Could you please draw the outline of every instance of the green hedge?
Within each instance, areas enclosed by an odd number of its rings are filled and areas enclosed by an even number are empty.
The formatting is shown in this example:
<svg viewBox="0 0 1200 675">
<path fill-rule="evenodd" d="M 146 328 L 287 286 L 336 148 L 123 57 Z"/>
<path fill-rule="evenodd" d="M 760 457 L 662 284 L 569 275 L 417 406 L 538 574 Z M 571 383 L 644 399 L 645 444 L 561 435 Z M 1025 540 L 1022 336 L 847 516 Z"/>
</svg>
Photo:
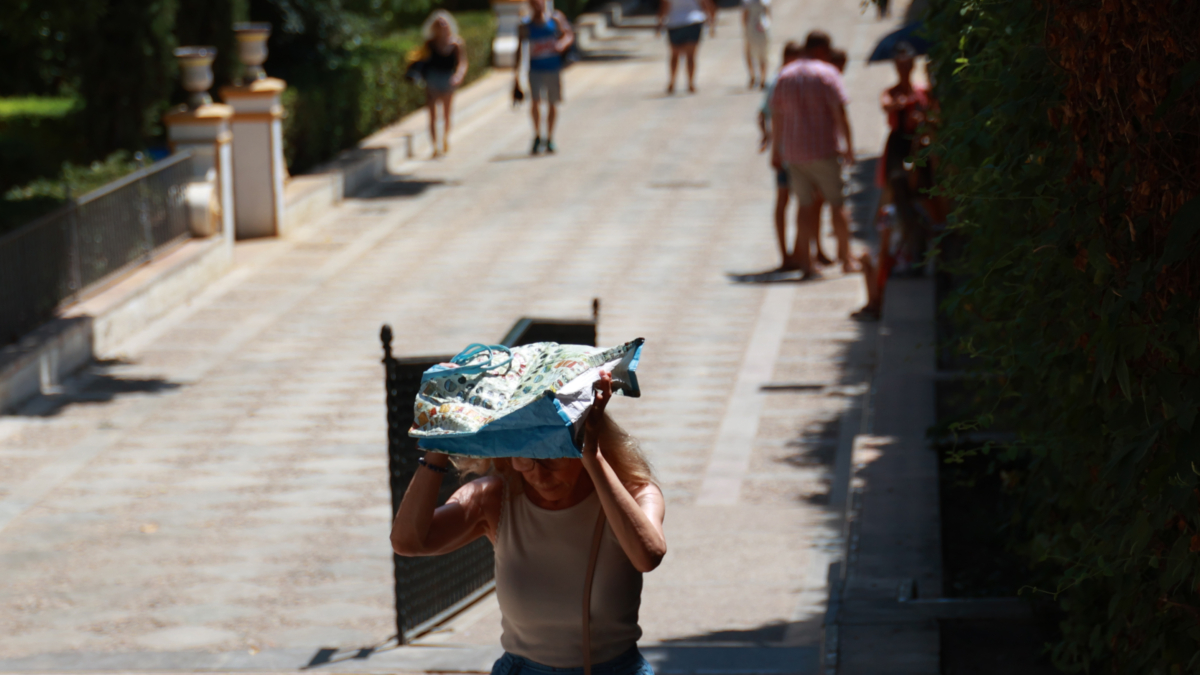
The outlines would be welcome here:
<svg viewBox="0 0 1200 675">
<path fill-rule="evenodd" d="M 950 227 L 965 243 L 958 273 L 969 279 L 943 306 L 957 320 L 964 350 L 1001 386 L 1006 419 L 981 414 L 978 424 L 1008 427 L 1020 435 L 1005 457 L 1029 466 L 1005 481 L 1021 504 L 1017 513 L 1031 590 L 1054 597 L 1064 613 L 1061 641 L 1052 647 L 1055 665 L 1070 672 L 1165 674 L 1200 672 L 1200 430 L 1195 420 L 1200 399 L 1200 250 L 1200 143 L 1195 134 L 1200 107 L 1200 4 L 1165 0 L 1124 1 L 1024 0 L 985 3 L 972 0 L 932 0 L 927 18 L 944 121 L 939 133 L 940 185 L 958 205 Z"/>
<path fill-rule="evenodd" d="M 96 161 L 86 164 L 63 163 L 58 169 L 54 178 L 39 178 L 24 185 L 10 188 L 0 194 L 0 234 L 25 224 L 65 203 L 68 195 L 76 198 L 116 180 L 136 170 L 140 166 L 127 151 L 117 151 L 102 161 Z"/>
<path fill-rule="evenodd" d="M 425 101 L 424 90 L 404 79 L 408 53 L 423 43 L 419 29 L 408 29 L 381 39 L 368 40 L 348 50 L 346 56 L 332 69 L 311 69 L 291 73 L 284 103 L 287 116 L 284 123 L 285 150 L 289 171 L 298 173 L 330 159 L 375 131 L 422 107 Z M 456 15 L 461 34 L 467 46 L 469 65 L 466 81 L 470 83 L 488 70 L 491 59 L 491 43 L 496 30 L 492 12 L 464 12 Z"/>
</svg>

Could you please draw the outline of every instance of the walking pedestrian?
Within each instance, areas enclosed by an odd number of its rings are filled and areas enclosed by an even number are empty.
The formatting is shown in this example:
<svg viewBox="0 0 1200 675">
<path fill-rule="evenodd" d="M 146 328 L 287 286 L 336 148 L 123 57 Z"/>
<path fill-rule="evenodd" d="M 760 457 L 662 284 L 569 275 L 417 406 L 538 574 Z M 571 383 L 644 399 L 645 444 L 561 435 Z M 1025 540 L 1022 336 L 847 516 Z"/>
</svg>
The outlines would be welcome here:
<svg viewBox="0 0 1200 675">
<path fill-rule="evenodd" d="M 801 210 L 796 242 L 789 259 L 782 269 L 802 271 L 809 278 L 815 271 L 809 247 L 819 224 L 816 197 L 819 193 L 830 204 L 839 260 L 845 272 L 853 271 L 854 264 L 850 257 L 849 220 L 844 204 L 840 157 L 847 166 L 854 162 L 851 131 L 845 109 L 848 99 L 841 75 L 828 61 L 831 55 L 831 42 L 827 34 L 816 30 L 807 36 L 804 56 L 783 68 L 778 76 L 771 99 L 772 117 L 772 167 L 786 170 L 790 189 Z M 839 150 L 839 140 L 845 145 Z"/>
<path fill-rule="evenodd" d="M 426 61 L 424 72 L 428 108 L 430 117 L 430 132 L 434 158 L 449 151 L 448 139 L 450 132 L 453 94 L 466 77 L 468 62 L 464 41 L 459 37 L 456 21 L 448 11 L 440 9 L 432 12 L 425 22 L 422 29 L 425 42 Z M 437 110 L 439 103 L 442 111 L 443 127 L 440 145 L 437 130 Z"/>
<path fill-rule="evenodd" d="M 750 79 L 748 87 L 752 89 L 757 86 L 761 89 L 766 89 L 766 80 L 770 27 L 770 0 L 742 0 L 742 19 L 745 47 L 745 56 Z"/>
<path fill-rule="evenodd" d="M 528 44 L 529 56 L 529 68 L 528 77 L 530 92 L 531 112 L 535 134 L 531 154 L 537 154 L 543 149 L 550 154 L 557 150 L 553 140 L 557 114 L 557 106 L 562 100 L 561 74 L 564 64 L 563 56 L 574 42 L 574 34 L 569 22 L 563 13 L 557 10 L 547 13 L 546 0 L 530 0 L 531 15 L 520 24 L 516 63 L 521 63 L 523 45 Z M 540 105 L 543 101 L 547 104 L 546 125 L 546 137 L 542 138 Z M 515 73 L 514 89 L 519 89 L 519 66 Z"/>
<path fill-rule="evenodd" d="M 669 68 L 669 83 L 666 91 L 668 95 L 674 93 L 678 62 L 681 56 L 685 58 L 688 80 L 688 91 L 695 94 L 695 60 L 697 48 L 706 22 L 710 25 L 710 37 L 716 37 L 716 9 L 713 0 L 661 0 L 659 9 L 656 33 L 660 35 L 665 26 L 670 47 Z"/>
<path fill-rule="evenodd" d="M 583 675 L 587 663 L 595 664 L 593 671 L 605 675 L 654 675 L 635 645 L 641 634 L 638 620 L 643 574 L 657 568 L 667 550 L 662 527 L 665 502 L 647 462 L 634 441 L 603 412 L 612 395 L 612 377 L 605 373 L 597 384 L 596 401 L 586 420 L 582 459 L 455 459 L 460 470 L 484 474 L 459 488 L 442 507 L 436 506 L 441 481 L 450 459 L 444 454 L 427 451 L 396 514 L 391 539 L 395 553 L 404 556 L 447 554 L 485 535 L 494 543 L 496 593 L 501 613 L 503 655 L 493 666 L 491 675 Z M 584 615 L 584 588 L 595 588 L 590 595 L 590 612 Z"/>
</svg>

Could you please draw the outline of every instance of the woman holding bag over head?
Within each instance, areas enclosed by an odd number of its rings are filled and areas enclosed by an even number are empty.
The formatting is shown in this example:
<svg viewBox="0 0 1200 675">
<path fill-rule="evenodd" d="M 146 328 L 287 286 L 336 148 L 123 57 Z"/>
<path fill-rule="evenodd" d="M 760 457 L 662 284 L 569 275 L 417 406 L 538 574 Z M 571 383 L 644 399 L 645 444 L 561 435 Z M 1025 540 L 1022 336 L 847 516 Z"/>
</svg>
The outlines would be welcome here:
<svg viewBox="0 0 1200 675">
<path fill-rule="evenodd" d="M 427 452 L 403 499 L 395 519 L 391 539 L 396 554 L 409 556 L 445 554 L 486 535 L 495 545 L 496 591 L 502 615 L 504 655 L 493 665 L 493 675 L 524 672 L 528 675 L 652 675 L 653 671 L 637 649 L 642 574 L 656 569 L 667 551 L 662 525 L 666 505 L 648 464 L 634 441 L 604 413 L 613 392 L 613 378 L 605 372 L 596 384 L 595 401 L 585 420 L 582 458 L 532 459 L 518 457 L 493 459 L 455 458 L 463 472 L 483 475 L 460 487 L 443 506 L 435 508 L 439 488 L 450 458 L 443 453 Z"/>
</svg>

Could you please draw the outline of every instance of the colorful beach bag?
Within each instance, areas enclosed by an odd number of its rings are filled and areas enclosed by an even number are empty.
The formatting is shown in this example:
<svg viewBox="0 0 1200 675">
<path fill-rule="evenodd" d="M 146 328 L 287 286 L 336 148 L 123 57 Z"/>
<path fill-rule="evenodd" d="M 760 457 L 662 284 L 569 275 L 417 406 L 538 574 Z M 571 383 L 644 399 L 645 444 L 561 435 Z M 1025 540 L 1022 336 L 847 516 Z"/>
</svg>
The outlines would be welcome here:
<svg viewBox="0 0 1200 675">
<path fill-rule="evenodd" d="M 643 341 L 642 337 L 622 345 L 606 349 L 588 346 L 545 342 L 510 348 L 498 345 L 472 344 L 447 363 L 439 364 L 425 371 L 414 405 L 414 423 L 408 434 L 417 438 L 422 449 L 475 457 L 525 457 L 539 459 L 581 457 L 583 421 L 594 400 L 593 385 L 604 371 L 612 374 L 613 390 L 634 398 L 641 395 L 636 376 Z"/>
</svg>

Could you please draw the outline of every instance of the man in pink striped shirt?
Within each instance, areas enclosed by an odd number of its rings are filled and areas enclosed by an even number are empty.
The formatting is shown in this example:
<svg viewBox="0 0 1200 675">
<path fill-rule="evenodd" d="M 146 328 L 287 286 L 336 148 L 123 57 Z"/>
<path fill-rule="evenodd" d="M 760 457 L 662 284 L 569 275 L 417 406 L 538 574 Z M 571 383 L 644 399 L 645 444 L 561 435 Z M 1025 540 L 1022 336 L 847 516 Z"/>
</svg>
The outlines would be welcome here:
<svg viewBox="0 0 1200 675">
<path fill-rule="evenodd" d="M 789 186 L 800 207 L 796 240 L 790 256 L 785 250 L 782 270 L 802 270 L 807 277 L 815 272 L 811 259 L 810 244 L 819 233 L 819 203 L 815 197 L 818 193 L 830 204 L 839 260 L 845 272 L 853 271 L 849 248 L 849 222 L 843 199 L 840 156 L 847 166 L 854 162 L 851 132 L 845 109 L 848 98 L 840 72 L 827 62 L 831 48 L 830 38 L 824 32 L 814 31 L 807 36 L 804 57 L 784 67 L 779 73 L 771 100 L 773 145 L 772 166 L 786 170 Z M 839 140 L 845 145 L 840 149 Z"/>
</svg>

